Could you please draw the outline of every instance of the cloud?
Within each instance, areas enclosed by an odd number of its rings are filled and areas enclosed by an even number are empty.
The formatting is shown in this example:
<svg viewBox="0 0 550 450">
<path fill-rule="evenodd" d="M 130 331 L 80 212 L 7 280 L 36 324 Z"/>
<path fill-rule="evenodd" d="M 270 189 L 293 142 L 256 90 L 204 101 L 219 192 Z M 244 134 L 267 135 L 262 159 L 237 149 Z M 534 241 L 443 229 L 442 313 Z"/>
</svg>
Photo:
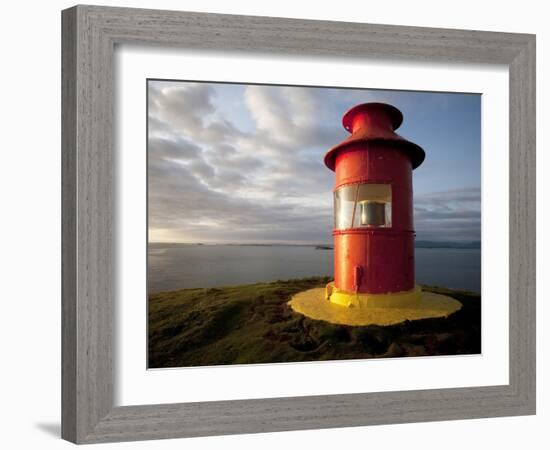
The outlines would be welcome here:
<svg viewBox="0 0 550 450">
<path fill-rule="evenodd" d="M 228 94 L 223 85 L 180 82 L 150 83 L 148 94 L 149 216 L 150 238 L 186 242 L 327 242 L 331 241 L 333 173 L 323 165 L 323 153 L 348 135 L 340 124 L 342 114 L 351 104 L 376 99 L 362 91 L 349 91 L 270 86 L 232 86 L 232 102 L 238 101 L 239 111 L 228 109 Z M 476 219 L 479 215 L 479 192 L 467 191 L 427 194 L 416 198 L 415 221 L 420 236 L 444 236 L 444 240 L 476 235 Z"/>
<path fill-rule="evenodd" d="M 166 132 L 183 135 L 190 139 L 196 139 L 210 141 L 223 141 L 226 136 L 238 134 L 238 130 L 227 120 L 222 117 L 216 117 L 216 109 L 213 103 L 214 90 L 211 85 L 204 83 L 176 83 L 172 86 L 155 87 L 155 83 L 149 83 L 148 109 L 149 113 L 149 125 L 153 132 Z"/>
<path fill-rule="evenodd" d="M 190 142 L 178 138 L 172 139 L 157 137 L 153 137 L 149 139 L 149 153 L 153 158 L 162 159 L 184 161 L 189 161 L 199 159 L 202 152 L 200 147 Z"/>
<path fill-rule="evenodd" d="M 331 220 L 330 199 L 320 209 L 313 201 L 311 205 L 291 201 L 272 190 L 266 193 L 264 184 L 245 186 L 253 176 L 254 171 L 261 170 L 263 163 L 246 155 L 242 155 L 230 146 L 223 144 L 210 151 L 210 156 L 200 147 L 181 138 L 167 138 L 150 136 L 149 141 L 149 220 L 151 239 L 155 240 L 155 230 L 161 230 L 163 236 L 168 236 L 173 240 L 202 241 L 206 242 L 219 241 L 239 242 L 244 240 L 258 242 L 290 241 L 301 242 L 314 239 L 318 242 L 329 241 Z"/>
<path fill-rule="evenodd" d="M 316 237 L 322 242 L 327 241 L 326 237 L 330 232 L 330 211 L 319 211 L 315 208 L 305 208 L 301 205 L 288 204 L 236 197 L 224 192 L 219 192 L 209 188 L 203 181 L 202 175 L 197 173 L 193 166 L 176 166 L 164 160 L 158 160 L 150 167 L 149 196 L 149 209 L 150 225 L 152 229 L 170 230 L 172 236 L 180 232 L 182 237 L 195 241 L 236 241 L 301 241 Z"/>
<path fill-rule="evenodd" d="M 414 216 L 416 233 L 419 239 L 444 240 L 477 241 L 481 240 L 481 193 L 479 188 L 461 188 L 440 192 L 418 195 L 414 199 Z"/>
<path fill-rule="evenodd" d="M 328 111 L 323 108 L 323 100 L 320 91 L 307 88 L 294 87 L 258 86 L 251 85 L 246 88 L 244 99 L 249 110 L 257 125 L 257 132 L 256 137 L 272 150 L 283 152 L 290 150 L 295 151 L 302 151 L 317 147 L 325 148 L 332 143 L 337 143 L 344 134 L 336 122 L 328 119 Z"/>
</svg>

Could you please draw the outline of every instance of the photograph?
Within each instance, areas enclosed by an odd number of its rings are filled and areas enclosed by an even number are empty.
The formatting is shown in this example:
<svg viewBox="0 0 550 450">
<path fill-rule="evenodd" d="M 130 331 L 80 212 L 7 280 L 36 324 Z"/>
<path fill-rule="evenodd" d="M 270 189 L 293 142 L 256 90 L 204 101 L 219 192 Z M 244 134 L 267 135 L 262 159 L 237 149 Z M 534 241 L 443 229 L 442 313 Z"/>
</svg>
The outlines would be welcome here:
<svg viewBox="0 0 550 450">
<path fill-rule="evenodd" d="M 147 83 L 148 267 L 148 369 L 179 367 L 473 354 L 481 354 L 481 94 L 453 93 L 149 79 Z"/>
</svg>

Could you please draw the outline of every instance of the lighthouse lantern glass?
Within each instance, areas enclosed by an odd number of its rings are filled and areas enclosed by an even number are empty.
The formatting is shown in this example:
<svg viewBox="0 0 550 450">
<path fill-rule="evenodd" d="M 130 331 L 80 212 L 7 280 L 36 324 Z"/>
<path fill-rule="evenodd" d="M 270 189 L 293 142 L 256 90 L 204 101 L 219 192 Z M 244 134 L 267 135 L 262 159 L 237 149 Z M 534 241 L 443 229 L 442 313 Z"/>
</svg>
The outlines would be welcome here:
<svg viewBox="0 0 550 450">
<path fill-rule="evenodd" d="M 334 211 L 335 229 L 367 228 L 384 228 L 391 227 L 391 184 L 365 183 L 358 183 L 344 186 L 336 190 L 334 194 Z"/>
</svg>

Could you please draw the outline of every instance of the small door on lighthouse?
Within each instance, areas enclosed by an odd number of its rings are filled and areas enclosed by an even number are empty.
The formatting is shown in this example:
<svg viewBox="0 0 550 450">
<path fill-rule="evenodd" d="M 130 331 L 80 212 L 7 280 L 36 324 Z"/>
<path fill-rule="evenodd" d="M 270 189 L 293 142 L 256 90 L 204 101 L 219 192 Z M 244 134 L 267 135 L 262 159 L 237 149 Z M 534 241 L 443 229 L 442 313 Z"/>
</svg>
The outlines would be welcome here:
<svg viewBox="0 0 550 450">
<path fill-rule="evenodd" d="M 341 187 L 334 192 L 334 211 L 335 229 L 339 230 L 357 228 L 386 228 L 391 227 L 391 205 L 392 197 L 390 184 L 366 183 L 358 183 Z"/>
</svg>

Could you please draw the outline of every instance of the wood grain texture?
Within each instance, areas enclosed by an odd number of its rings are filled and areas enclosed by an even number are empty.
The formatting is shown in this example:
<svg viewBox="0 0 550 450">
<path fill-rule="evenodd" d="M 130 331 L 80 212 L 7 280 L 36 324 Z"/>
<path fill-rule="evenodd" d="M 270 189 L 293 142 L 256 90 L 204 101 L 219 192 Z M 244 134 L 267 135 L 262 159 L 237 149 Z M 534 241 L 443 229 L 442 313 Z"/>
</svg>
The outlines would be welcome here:
<svg viewBox="0 0 550 450">
<path fill-rule="evenodd" d="M 63 272 L 62 307 L 63 321 L 62 344 L 63 349 L 62 434 L 65 439 L 78 443 L 167 438 L 410 422 L 531 414 L 535 413 L 535 39 L 533 35 L 319 21 L 86 6 L 77 6 L 62 12 L 62 76 L 63 88 L 62 136 Z M 231 401 L 113 407 L 113 368 L 112 364 L 114 293 L 113 231 L 114 201 L 113 161 L 115 157 L 113 114 L 113 54 L 115 44 L 142 44 L 177 47 L 207 51 L 258 52 L 277 55 L 310 55 L 352 59 L 375 58 L 426 61 L 507 64 L 510 72 L 510 384 L 502 386 Z"/>
<path fill-rule="evenodd" d="M 76 48 L 76 10 L 72 9 L 62 15 L 62 34 L 64 38 L 62 42 L 62 182 L 62 436 L 72 441 L 76 440 L 76 354 L 76 344 L 77 340 L 76 329 L 76 310 L 77 306 L 76 275 L 76 211 L 77 207 L 76 198 L 76 98 L 76 63 L 77 59 Z"/>
</svg>

